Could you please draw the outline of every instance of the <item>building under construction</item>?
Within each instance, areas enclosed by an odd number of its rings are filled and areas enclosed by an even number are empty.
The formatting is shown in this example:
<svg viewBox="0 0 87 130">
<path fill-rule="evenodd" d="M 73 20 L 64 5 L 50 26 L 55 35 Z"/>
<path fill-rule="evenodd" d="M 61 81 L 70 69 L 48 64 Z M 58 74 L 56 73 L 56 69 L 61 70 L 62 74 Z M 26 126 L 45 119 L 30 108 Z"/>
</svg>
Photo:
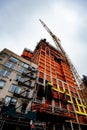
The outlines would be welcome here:
<svg viewBox="0 0 87 130">
<path fill-rule="evenodd" d="M 2 76 L 3 71 L 0 71 L 1 78 L 0 79 L 1 83 L 6 80 L 6 82 L 10 82 L 10 86 L 13 82 L 13 87 L 6 85 L 8 89 L 2 87 L 1 91 L 1 95 L 4 91 L 8 92 L 1 96 L 2 97 L 3 95 L 3 101 L 1 101 L 1 119 L 0 117 L 1 123 L 0 128 L 3 128 L 0 130 L 6 130 L 6 126 L 9 126 L 9 130 L 11 129 L 18 130 L 16 129 L 23 130 L 27 130 L 31 129 L 40 130 L 87 130 L 87 107 L 86 90 L 84 94 L 84 92 L 86 86 L 82 81 L 71 61 L 62 47 L 60 41 L 49 29 L 40 19 L 40 21 L 42 24 L 50 34 L 56 44 L 56 48 L 54 47 L 45 40 L 47 39 L 41 39 L 33 52 L 29 49 L 25 48 L 21 56 L 21 58 L 14 55 L 13 61 L 11 61 L 12 57 L 7 58 L 3 64 L 0 68 L 4 68 L 4 67 L 8 68 L 10 72 L 14 72 L 15 74 L 19 74 L 20 77 L 17 76 L 16 80 L 14 81 L 14 76 L 13 76 L 9 78 L 5 78 L 6 74 L 7 74 L 8 77 L 8 73 L 5 73 Z M 15 60 L 14 58 L 16 58 L 21 62 L 16 61 L 17 64 L 16 70 L 12 69 L 10 64 L 5 64 L 8 59 L 11 63 Z M 8 100 L 6 100 L 6 96 L 8 96 L 12 97 Z M 85 83 L 87 82 L 86 77 L 84 77 L 83 82 L 85 79 Z M 23 68 L 19 69 L 17 69 L 17 67 L 20 68 L 21 64 Z M 7 106 L 6 101 L 9 101 Z M 21 123 L 23 126 L 22 128 L 20 125 Z M 17 86 L 14 86 L 15 82 Z M 13 98 L 16 99 L 12 101 Z M 19 87 L 19 89 L 16 88 Z M 23 62 L 22 64 L 20 63 Z M 4 75 L 4 80 L 3 78 Z M 81 88 L 82 85 L 82 90 Z"/>
<path fill-rule="evenodd" d="M 42 39 L 38 44 L 33 54 L 32 59 L 37 65 L 38 63 L 38 72 L 36 90 L 36 97 L 33 102 L 32 105 L 32 111 L 37 111 L 37 119 L 40 121 L 46 121 L 47 125 L 49 130 L 53 129 L 55 126 L 55 130 L 59 129 L 60 130 L 71 130 L 69 129 L 76 130 L 83 130 L 87 128 L 87 108 L 84 100 L 75 79 L 69 66 L 67 62 L 65 57 L 61 54 L 61 52 L 57 50 L 53 47 L 47 42 L 46 43 L 46 39 Z M 29 58 L 27 57 L 28 51 L 27 53 L 25 49 L 22 56 L 26 58 Z"/>
</svg>

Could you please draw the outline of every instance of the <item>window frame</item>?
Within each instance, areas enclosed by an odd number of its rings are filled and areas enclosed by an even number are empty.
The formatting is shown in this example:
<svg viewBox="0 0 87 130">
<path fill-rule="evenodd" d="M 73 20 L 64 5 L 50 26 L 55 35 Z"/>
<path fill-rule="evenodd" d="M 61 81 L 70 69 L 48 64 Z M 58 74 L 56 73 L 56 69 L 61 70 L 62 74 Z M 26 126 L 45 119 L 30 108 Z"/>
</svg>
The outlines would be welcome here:
<svg viewBox="0 0 87 130">
<path fill-rule="evenodd" d="M 0 55 L 5 58 L 6 57 L 8 57 L 8 54 L 4 52 L 1 52 Z"/>
<path fill-rule="evenodd" d="M 26 85 L 31 86 L 32 85 L 32 81 L 30 80 L 29 80 L 25 82 Z"/>
<path fill-rule="evenodd" d="M 1 69 L 0 72 L 0 76 L 2 76 L 9 77 L 11 73 L 12 72 L 5 69 Z"/>
<path fill-rule="evenodd" d="M 15 79 L 17 81 L 25 82 L 24 81 L 24 77 L 23 79 L 20 75 L 16 74 Z"/>
<path fill-rule="evenodd" d="M 9 92 L 14 93 L 20 94 L 21 90 L 21 87 L 15 84 L 11 84 L 11 86 L 9 88 Z"/>
<path fill-rule="evenodd" d="M 12 63 L 8 61 L 8 62 L 5 63 L 5 66 L 11 69 L 14 69 L 15 68 L 15 64 Z"/>
<path fill-rule="evenodd" d="M 9 96 L 8 95 L 5 97 L 5 105 L 7 105 L 8 106 L 11 102 L 12 104 L 16 105 L 17 102 L 17 99 L 13 97 Z M 15 100 L 15 102 L 12 101 L 12 100 Z M 8 99 L 6 99 L 7 97 Z M 7 102 L 6 100 L 8 100 Z M 8 100 L 9 99 L 9 100 Z"/>
<path fill-rule="evenodd" d="M 17 64 L 19 60 L 13 56 L 12 55 L 9 59 L 10 62 Z"/>
<path fill-rule="evenodd" d="M 0 90 L 1 89 L 4 88 L 4 87 L 6 83 L 6 81 L 1 79 L 0 79 L 0 84 L 1 84 L 2 81 L 3 83 L 3 85 L 0 85 Z"/>
<path fill-rule="evenodd" d="M 27 70 L 29 66 L 27 63 L 26 63 L 22 62 L 22 67 L 26 68 Z"/>
<path fill-rule="evenodd" d="M 26 70 L 22 67 L 21 66 L 18 70 L 19 73 L 26 73 Z"/>
</svg>

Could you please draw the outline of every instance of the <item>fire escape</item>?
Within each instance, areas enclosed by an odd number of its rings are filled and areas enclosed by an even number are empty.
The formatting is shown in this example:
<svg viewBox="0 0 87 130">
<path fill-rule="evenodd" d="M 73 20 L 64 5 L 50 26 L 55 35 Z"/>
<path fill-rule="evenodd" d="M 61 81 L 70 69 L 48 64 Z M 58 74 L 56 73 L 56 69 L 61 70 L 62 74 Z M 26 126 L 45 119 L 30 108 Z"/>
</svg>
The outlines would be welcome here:
<svg viewBox="0 0 87 130">
<path fill-rule="evenodd" d="M 21 92 L 22 93 L 17 93 L 15 89 L 14 94 L 14 96 L 28 101 L 27 103 L 23 103 L 22 106 L 23 111 L 26 111 L 26 108 L 28 104 L 28 102 L 32 100 L 34 95 L 35 86 L 36 80 L 36 76 L 37 70 L 34 68 L 30 66 L 29 66 L 26 72 L 23 72 L 22 75 L 25 79 L 26 80 L 22 81 L 19 79 L 17 81 L 19 86 L 24 87 Z M 19 107 L 21 107 L 20 105 Z"/>
<path fill-rule="evenodd" d="M 21 91 L 19 94 L 17 90 L 16 92 L 16 88 L 13 94 L 14 95 L 12 96 L 17 98 L 17 104 L 20 100 L 21 102 L 21 104 L 16 106 L 13 102 L 10 102 L 8 106 L 6 106 L 4 102 L 1 102 L 1 106 L 0 121 L 1 119 L 0 130 L 2 130 L 3 129 L 4 123 L 8 123 L 13 124 L 17 123 L 18 124 L 23 123 L 23 125 L 28 126 L 29 126 L 29 124 L 30 120 L 35 119 L 35 115 L 34 111 L 32 114 L 31 110 L 31 106 L 34 96 L 36 82 L 37 70 L 38 69 L 36 69 L 31 66 L 29 66 L 27 70 L 27 71 L 22 73 L 21 76 L 24 77 L 24 81 L 23 81 L 19 79 L 16 80 L 17 83 L 20 87 L 21 85 Z M 18 110 L 19 108 L 19 112 Z"/>
</svg>

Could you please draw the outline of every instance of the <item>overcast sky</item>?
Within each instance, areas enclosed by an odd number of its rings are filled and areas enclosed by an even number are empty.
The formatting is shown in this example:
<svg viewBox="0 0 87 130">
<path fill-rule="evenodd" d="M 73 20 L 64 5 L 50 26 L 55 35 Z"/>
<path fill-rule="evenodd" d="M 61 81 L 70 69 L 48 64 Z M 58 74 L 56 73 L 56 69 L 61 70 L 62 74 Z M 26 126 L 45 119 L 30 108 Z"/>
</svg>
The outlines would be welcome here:
<svg viewBox="0 0 87 130">
<path fill-rule="evenodd" d="M 67 53 L 80 74 L 83 75 L 83 74 L 87 75 L 87 0 L 0 0 L 0 50 L 4 49 L 2 48 L 7 48 L 20 55 L 25 47 L 30 48 L 28 49 L 34 50 L 35 47 L 41 38 L 46 38 L 49 43 L 53 45 L 54 45 L 54 43 L 51 38 L 49 34 L 46 31 L 41 24 L 38 19 L 42 19 L 56 36 L 61 40 L 63 48 L 64 48 Z"/>
</svg>

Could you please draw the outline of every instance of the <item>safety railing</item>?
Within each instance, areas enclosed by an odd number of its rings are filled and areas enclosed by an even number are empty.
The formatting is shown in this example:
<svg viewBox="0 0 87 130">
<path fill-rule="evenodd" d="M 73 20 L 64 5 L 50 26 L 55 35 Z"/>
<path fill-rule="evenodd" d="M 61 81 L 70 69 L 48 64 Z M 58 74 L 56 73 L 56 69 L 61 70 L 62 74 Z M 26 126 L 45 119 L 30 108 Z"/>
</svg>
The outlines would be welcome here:
<svg viewBox="0 0 87 130">
<path fill-rule="evenodd" d="M 70 114 L 68 110 L 63 110 L 58 107 L 55 107 L 51 105 L 45 104 L 34 104 L 32 107 L 32 112 L 33 110 L 36 111 L 34 110 L 41 112 L 45 112 L 51 114 L 55 114 L 55 115 L 64 117 L 72 119 L 75 118 L 71 115 Z"/>
</svg>

